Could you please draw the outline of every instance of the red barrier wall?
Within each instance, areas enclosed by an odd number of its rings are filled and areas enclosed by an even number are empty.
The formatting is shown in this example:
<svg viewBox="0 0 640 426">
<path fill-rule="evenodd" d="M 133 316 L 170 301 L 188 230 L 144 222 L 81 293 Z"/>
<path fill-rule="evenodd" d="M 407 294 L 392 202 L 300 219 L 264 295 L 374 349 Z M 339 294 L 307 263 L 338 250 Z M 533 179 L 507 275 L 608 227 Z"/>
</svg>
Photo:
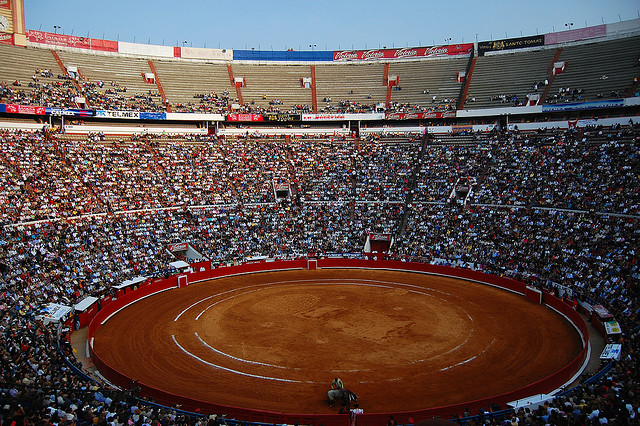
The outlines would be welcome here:
<svg viewBox="0 0 640 426">
<path fill-rule="evenodd" d="M 558 388 L 570 380 L 581 368 L 586 358 L 588 350 L 588 331 L 585 322 L 577 312 L 554 296 L 545 292 L 543 302 L 566 316 L 582 334 L 584 343 L 583 350 L 571 363 L 549 377 L 519 389 L 503 394 L 455 405 L 401 413 L 365 413 L 358 416 L 357 424 L 361 426 L 385 424 L 390 414 L 401 424 L 408 424 L 410 417 L 416 420 L 438 416 L 448 419 L 452 413 L 458 414 L 469 408 L 471 412 L 476 412 L 481 408 L 486 408 L 491 404 L 497 404 L 503 407 L 508 402 L 541 393 L 547 393 Z M 202 413 L 225 413 L 230 417 L 254 422 L 298 424 L 333 426 L 346 426 L 350 423 L 348 415 L 312 415 L 268 412 L 214 404 L 182 397 L 136 382 L 134 386 L 142 388 L 140 394 L 170 406 L 181 404 L 184 409 L 195 411 L 199 408 Z M 482 272 L 427 264 L 393 261 L 374 261 L 347 259 L 318 259 L 317 268 L 358 268 L 400 270 L 439 275 L 470 280 L 494 286 L 525 295 L 526 285 L 513 279 L 491 275 Z M 306 258 L 292 261 L 257 262 L 193 273 L 188 275 L 188 282 L 191 283 L 233 275 L 255 273 L 263 271 L 285 270 L 306 268 Z M 90 342 L 96 330 L 111 314 L 145 296 L 177 286 L 177 275 L 166 279 L 157 281 L 121 296 L 99 312 L 89 326 L 88 338 Z M 105 364 L 93 351 L 90 344 L 91 355 L 95 365 L 104 376 L 113 383 L 125 389 L 130 389 L 133 384 L 131 379 Z"/>
</svg>

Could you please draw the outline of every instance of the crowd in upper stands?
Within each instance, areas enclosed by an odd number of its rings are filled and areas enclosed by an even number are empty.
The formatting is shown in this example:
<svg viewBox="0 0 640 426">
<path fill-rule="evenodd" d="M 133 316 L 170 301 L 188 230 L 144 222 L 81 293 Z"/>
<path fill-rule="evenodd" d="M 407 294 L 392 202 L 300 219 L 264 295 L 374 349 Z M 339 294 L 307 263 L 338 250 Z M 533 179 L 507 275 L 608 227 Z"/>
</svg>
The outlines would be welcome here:
<svg viewBox="0 0 640 426">
<path fill-rule="evenodd" d="M 577 299 L 606 305 L 622 326 L 623 357 L 603 380 L 552 400 L 537 410 L 518 410 L 509 421 L 525 424 L 639 424 L 640 376 L 637 361 L 640 324 L 638 249 L 640 245 L 640 127 L 622 127 L 581 130 L 477 134 L 472 144 L 443 144 L 414 135 L 386 139 L 378 134 L 359 141 L 348 138 L 261 139 L 208 137 L 198 140 L 140 137 L 124 142 L 73 139 L 49 132 L 0 131 L 0 196 L 2 233 L 0 237 L 0 332 L 6 344 L 1 346 L 0 411 L 2 423 L 143 425 L 202 424 L 219 420 L 183 417 L 174 411 L 137 405 L 129 396 L 74 376 L 55 348 L 55 331 L 35 319 L 39 309 L 48 301 L 71 305 L 90 295 L 109 295 L 114 285 L 135 276 L 157 276 L 170 273 L 168 244 L 187 241 L 216 266 L 257 256 L 292 258 L 308 255 L 346 254 L 361 257 L 367 232 L 388 232 L 395 236 L 391 259 L 451 264 L 516 278 L 539 287 L 568 289 Z M 273 183 L 289 183 L 291 196 L 277 201 Z M 459 178 L 474 177 L 467 195 L 455 190 Z M 73 360 L 71 348 L 63 342 L 64 352 Z M 503 422 L 487 417 L 489 425 Z"/>
</svg>

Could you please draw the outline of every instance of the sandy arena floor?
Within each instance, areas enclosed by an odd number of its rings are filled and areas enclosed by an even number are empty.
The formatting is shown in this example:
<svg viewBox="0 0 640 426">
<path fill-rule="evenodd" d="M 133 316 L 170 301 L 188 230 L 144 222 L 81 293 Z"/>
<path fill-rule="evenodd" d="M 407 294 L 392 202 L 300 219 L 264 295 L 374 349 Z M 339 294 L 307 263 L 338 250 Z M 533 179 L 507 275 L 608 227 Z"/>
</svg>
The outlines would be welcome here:
<svg viewBox="0 0 640 426">
<path fill-rule="evenodd" d="M 368 412 L 408 411 L 459 403 L 510 391 L 548 376 L 572 361 L 582 349 L 578 332 L 561 316 L 518 295 L 486 285 L 436 276 L 392 271 L 347 269 L 343 270 L 303 270 L 253 274 L 215 280 L 161 293 L 140 301 L 119 312 L 97 331 L 93 348 L 107 364 L 138 381 L 180 395 L 231 406 L 289 413 L 336 413 L 326 402 L 325 394 L 333 378 L 340 377 L 348 388 L 358 394 L 361 408 Z"/>
</svg>

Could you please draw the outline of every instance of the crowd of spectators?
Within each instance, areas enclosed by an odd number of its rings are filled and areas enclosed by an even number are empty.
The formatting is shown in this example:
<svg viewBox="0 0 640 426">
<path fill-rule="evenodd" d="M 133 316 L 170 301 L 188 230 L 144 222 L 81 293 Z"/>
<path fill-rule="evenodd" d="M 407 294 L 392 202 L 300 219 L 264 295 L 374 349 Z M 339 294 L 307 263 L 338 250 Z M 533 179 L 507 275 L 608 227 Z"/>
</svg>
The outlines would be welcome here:
<svg viewBox="0 0 640 426">
<path fill-rule="evenodd" d="M 32 81 L 27 84 L 28 89 L 24 87 L 22 82 L 18 81 L 14 81 L 11 85 L 4 83 L 0 83 L 0 103 L 37 106 L 48 107 L 71 108 L 75 108 L 75 89 L 72 82 L 68 80 L 62 80 L 53 82 L 46 82 Z"/>
<path fill-rule="evenodd" d="M 639 424 L 640 380 L 637 364 L 640 303 L 638 257 L 640 242 L 639 127 L 579 130 L 480 134 L 473 146 L 426 143 L 417 134 L 388 141 L 378 135 L 359 141 L 341 139 L 207 138 L 197 141 L 168 142 L 143 136 L 118 144 L 93 140 L 72 140 L 41 132 L 1 131 L 0 196 L 3 229 L 0 238 L 0 332 L 6 343 L 1 348 L 0 416 L 5 423 L 143 425 L 204 424 L 215 420 L 182 417 L 174 411 L 138 405 L 125 394 L 75 376 L 56 350 L 55 331 L 36 319 L 39 308 L 50 301 L 71 305 L 90 295 L 109 295 L 113 285 L 136 276 L 159 276 L 170 273 L 168 244 L 188 242 L 217 266 L 254 257 L 293 258 L 309 254 L 361 256 L 367 232 L 388 232 L 395 236 L 391 259 L 451 264 L 516 278 L 537 286 L 568 289 L 579 300 L 605 304 L 622 326 L 623 357 L 603 380 L 552 400 L 537 410 L 514 412 L 512 420 L 527 424 Z M 475 177 L 466 206 L 452 195 L 458 177 Z M 273 182 L 291 183 L 291 198 L 275 200 Z M 62 347 L 72 359 L 72 351 L 65 342 Z"/>
</svg>

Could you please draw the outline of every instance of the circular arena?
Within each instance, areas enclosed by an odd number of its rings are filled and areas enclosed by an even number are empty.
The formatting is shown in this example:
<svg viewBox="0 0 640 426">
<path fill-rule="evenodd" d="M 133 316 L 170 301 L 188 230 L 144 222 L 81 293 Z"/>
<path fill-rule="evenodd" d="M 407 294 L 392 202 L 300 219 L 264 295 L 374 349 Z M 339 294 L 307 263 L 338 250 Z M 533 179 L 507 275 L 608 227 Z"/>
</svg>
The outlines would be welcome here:
<svg viewBox="0 0 640 426">
<path fill-rule="evenodd" d="M 323 424 L 341 422 L 336 407 L 330 407 L 325 396 L 333 377 L 340 377 L 359 397 L 360 423 L 377 424 L 392 412 L 399 421 L 408 422 L 410 417 L 425 418 L 486 406 L 488 400 L 499 405 L 535 393 L 548 393 L 568 382 L 583 368 L 588 349 L 585 323 L 570 308 L 558 313 L 539 303 L 541 295 L 514 281 L 477 273 L 472 275 L 456 269 L 394 262 L 319 262 L 318 269 L 307 270 L 303 261 L 260 265 L 276 272 L 255 272 L 232 267 L 211 280 L 199 276 L 196 283 L 172 289 L 158 282 L 134 291 L 128 299 L 100 313 L 90 334 L 93 359 L 106 377 L 123 386 L 138 386 L 143 394 L 165 400 L 178 400 L 189 409 L 204 412 L 224 412 L 261 422 Z M 562 310 L 562 305 L 547 294 L 547 302 Z"/>
<path fill-rule="evenodd" d="M 0 0 L 0 338 L 0 425 L 117 426 L 351 426 L 412 424 L 445 419 L 465 424 L 638 424 L 640 417 L 640 319 L 640 181 L 640 18 L 609 23 L 527 36 L 440 45 L 356 50 L 250 50 L 145 44 L 70 35 L 57 23 L 53 32 L 25 28 L 24 0 Z M 326 395 L 335 377 L 359 397 L 347 407 L 329 403 Z"/>
</svg>

